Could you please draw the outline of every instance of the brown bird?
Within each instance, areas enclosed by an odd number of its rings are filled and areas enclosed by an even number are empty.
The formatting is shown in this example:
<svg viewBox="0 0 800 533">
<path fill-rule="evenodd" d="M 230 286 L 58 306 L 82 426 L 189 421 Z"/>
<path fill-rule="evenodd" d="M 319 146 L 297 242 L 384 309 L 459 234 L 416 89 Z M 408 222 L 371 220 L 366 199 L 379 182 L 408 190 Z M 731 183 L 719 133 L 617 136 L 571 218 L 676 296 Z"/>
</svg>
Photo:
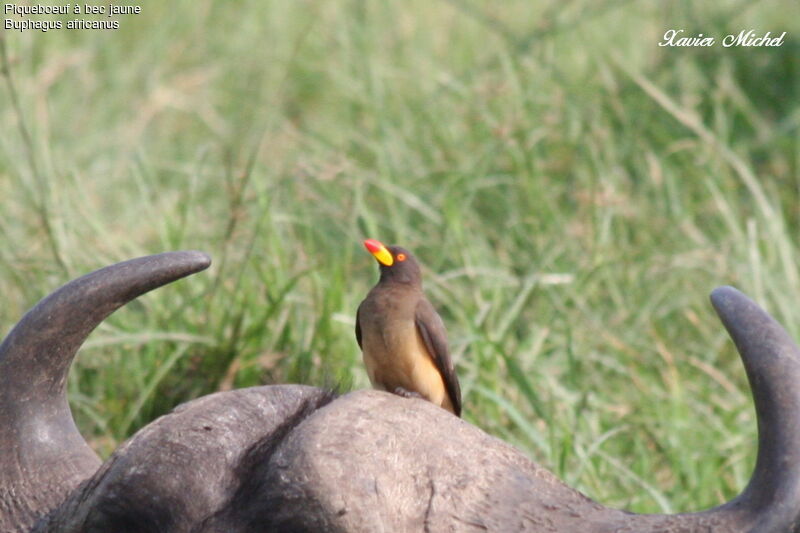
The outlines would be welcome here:
<svg viewBox="0 0 800 533">
<path fill-rule="evenodd" d="M 461 410 L 461 396 L 460 387 L 448 349 L 446 332 L 443 322 L 423 293 L 420 267 L 413 255 L 402 247 L 386 246 L 374 239 L 368 239 L 363 243 L 380 265 L 380 280 L 370 291 L 357 310 L 355 332 L 371 384 L 377 389 L 388 391 L 406 397 L 422 397 L 460 416 Z"/>
</svg>

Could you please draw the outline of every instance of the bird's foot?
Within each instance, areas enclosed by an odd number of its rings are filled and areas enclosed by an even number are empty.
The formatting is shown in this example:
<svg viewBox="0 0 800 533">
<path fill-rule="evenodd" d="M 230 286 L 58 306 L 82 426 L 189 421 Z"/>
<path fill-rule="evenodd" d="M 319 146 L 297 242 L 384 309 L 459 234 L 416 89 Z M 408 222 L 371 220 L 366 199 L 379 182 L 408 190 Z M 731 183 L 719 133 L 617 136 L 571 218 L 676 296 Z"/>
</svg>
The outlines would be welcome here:
<svg viewBox="0 0 800 533">
<path fill-rule="evenodd" d="M 396 387 L 393 392 L 395 394 L 405 398 L 411 398 L 424 399 L 420 393 L 413 391 L 408 390 L 402 387 Z"/>
</svg>

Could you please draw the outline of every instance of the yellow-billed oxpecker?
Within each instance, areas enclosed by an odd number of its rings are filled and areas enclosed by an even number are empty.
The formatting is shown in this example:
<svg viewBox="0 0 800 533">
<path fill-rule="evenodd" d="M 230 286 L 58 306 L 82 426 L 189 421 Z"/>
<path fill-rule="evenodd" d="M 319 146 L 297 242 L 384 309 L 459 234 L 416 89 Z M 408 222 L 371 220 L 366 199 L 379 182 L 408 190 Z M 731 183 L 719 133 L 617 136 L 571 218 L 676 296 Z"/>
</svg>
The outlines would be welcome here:
<svg viewBox="0 0 800 533">
<path fill-rule="evenodd" d="M 375 239 L 367 239 L 363 244 L 379 263 L 380 280 L 370 291 L 357 310 L 355 331 L 370 381 L 376 389 L 388 391 L 406 397 L 422 397 L 460 416 L 461 410 L 461 396 L 459 384 L 449 352 L 445 327 L 441 318 L 423 294 L 420 266 L 412 254 L 401 247 L 384 245 Z"/>
</svg>

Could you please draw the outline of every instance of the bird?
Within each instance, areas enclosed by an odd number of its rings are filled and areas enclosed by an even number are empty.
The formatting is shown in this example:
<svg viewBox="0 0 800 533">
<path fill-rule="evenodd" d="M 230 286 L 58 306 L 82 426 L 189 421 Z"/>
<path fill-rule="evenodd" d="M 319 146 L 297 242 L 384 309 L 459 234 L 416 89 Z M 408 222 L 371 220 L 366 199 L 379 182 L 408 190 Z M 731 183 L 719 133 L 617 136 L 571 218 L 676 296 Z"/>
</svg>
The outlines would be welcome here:
<svg viewBox="0 0 800 533">
<path fill-rule="evenodd" d="M 376 239 L 366 239 L 363 244 L 379 263 L 380 279 L 360 304 L 356 313 L 355 334 L 371 384 L 374 388 L 394 393 L 404 397 L 421 397 L 460 417 L 462 407 L 460 386 L 449 351 L 445 326 L 441 318 L 423 293 L 420 265 L 410 251 L 398 246 L 386 246 Z"/>
</svg>

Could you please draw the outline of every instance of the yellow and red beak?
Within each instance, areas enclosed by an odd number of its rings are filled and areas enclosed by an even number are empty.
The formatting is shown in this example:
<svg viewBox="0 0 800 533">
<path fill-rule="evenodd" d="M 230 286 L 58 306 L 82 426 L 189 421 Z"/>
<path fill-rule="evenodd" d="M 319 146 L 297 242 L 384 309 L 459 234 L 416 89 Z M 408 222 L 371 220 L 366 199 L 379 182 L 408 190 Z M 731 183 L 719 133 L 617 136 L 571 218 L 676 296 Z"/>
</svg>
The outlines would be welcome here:
<svg viewBox="0 0 800 533">
<path fill-rule="evenodd" d="M 374 239 L 368 239 L 364 241 L 364 245 L 369 252 L 375 257 L 378 262 L 385 266 L 392 266 L 394 259 L 391 253 L 387 248 L 387 247 L 380 242 Z"/>
</svg>

